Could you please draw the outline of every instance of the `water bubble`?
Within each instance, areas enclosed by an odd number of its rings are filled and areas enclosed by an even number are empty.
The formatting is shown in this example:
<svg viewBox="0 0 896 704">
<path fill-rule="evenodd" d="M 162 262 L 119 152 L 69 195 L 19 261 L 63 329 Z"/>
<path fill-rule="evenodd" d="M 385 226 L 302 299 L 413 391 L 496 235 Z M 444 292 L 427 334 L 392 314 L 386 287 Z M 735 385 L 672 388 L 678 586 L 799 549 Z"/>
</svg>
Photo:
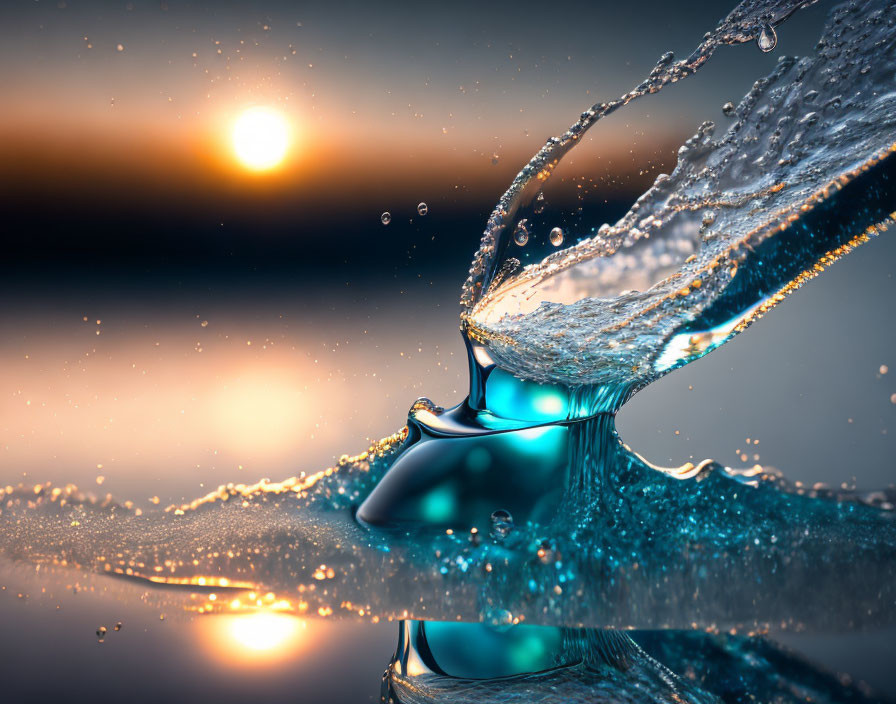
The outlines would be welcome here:
<svg viewBox="0 0 896 704">
<path fill-rule="evenodd" d="M 886 365 L 881 365 L 879 368 L 879 373 L 882 375 L 886 375 L 888 372 L 888 366 Z"/>
<path fill-rule="evenodd" d="M 896 393 L 895 393 L 891 395 L 890 398 L 891 403 L 896 404 Z"/>
<path fill-rule="evenodd" d="M 392 217 L 390 212 L 387 211 L 382 213 L 380 219 L 383 225 L 388 225 L 391 221 Z"/>
<path fill-rule="evenodd" d="M 559 227 L 554 227 L 550 232 L 549 237 L 550 241 L 553 246 L 558 247 L 562 244 L 564 239 L 564 235 L 563 230 Z"/>
<path fill-rule="evenodd" d="M 420 202 L 417 207 L 417 211 L 420 216 L 425 216 L 428 212 L 428 205 L 424 202 Z"/>
<path fill-rule="evenodd" d="M 535 203 L 533 209 L 536 214 L 540 214 L 544 211 L 545 205 L 545 200 L 543 192 L 539 192 L 535 200 Z"/>
<path fill-rule="evenodd" d="M 514 521 L 512 515 L 504 509 L 500 509 L 493 512 L 490 517 L 491 523 L 490 534 L 493 539 L 498 540 L 502 540 L 506 538 L 514 528 Z"/>
<path fill-rule="evenodd" d="M 756 42 L 761 51 L 766 53 L 770 52 L 776 47 L 777 41 L 777 36 L 773 27 L 769 24 L 763 24 L 756 38 Z"/>
<path fill-rule="evenodd" d="M 735 112 L 735 105 L 730 101 L 725 103 L 722 107 L 722 111 L 725 116 L 732 116 Z"/>
<path fill-rule="evenodd" d="M 120 631 L 122 627 L 122 622 L 117 622 L 114 627 L 115 632 L 116 631 Z"/>
<path fill-rule="evenodd" d="M 523 218 L 517 225 L 514 231 L 513 239 L 516 244 L 521 247 L 526 245 L 529 239 L 528 221 Z"/>
<path fill-rule="evenodd" d="M 96 630 L 96 634 L 99 640 L 102 641 L 106 635 L 107 631 L 106 627 L 102 626 L 101 626 Z"/>
<path fill-rule="evenodd" d="M 513 615 L 508 609 L 494 608 L 489 610 L 485 615 L 485 623 L 500 632 L 506 631 L 513 626 Z"/>
</svg>

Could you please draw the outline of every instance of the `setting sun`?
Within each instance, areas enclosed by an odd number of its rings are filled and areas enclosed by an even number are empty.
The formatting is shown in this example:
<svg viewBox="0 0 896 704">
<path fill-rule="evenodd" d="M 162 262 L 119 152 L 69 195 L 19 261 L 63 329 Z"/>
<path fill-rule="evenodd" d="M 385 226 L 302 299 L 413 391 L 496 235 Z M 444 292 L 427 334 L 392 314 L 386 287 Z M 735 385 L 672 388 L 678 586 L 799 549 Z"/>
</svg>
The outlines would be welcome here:
<svg viewBox="0 0 896 704">
<path fill-rule="evenodd" d="M 264 107 L 254 107 L 245 110 L 235 122 L 232 135 L 234 151 L 239 161 L 250 170 L 261 171 L 272 169 L 283 161 L 290 146 L 290 126 L 282 114 L 270 108 Z"/>
</svg>

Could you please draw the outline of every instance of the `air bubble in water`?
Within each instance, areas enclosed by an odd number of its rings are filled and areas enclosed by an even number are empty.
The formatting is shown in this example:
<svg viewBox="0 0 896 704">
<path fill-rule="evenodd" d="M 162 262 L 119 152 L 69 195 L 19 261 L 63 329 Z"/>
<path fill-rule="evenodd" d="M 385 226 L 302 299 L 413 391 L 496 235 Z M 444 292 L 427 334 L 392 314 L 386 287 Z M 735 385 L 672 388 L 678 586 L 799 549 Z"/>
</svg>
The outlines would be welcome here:
<svg viewBox="0 0 896 704">
<path fill-rule="evenodd" d="M 485 621 L 488 625 L 500 632 L 508 630 L 513 624 L 513 615 L 508 609 L 494 608 L 487 611 Z"/>
<path fill-rule="evenodd" d="M 391 221 L 392 217 L 390 212 L 387 211 L 382 213 L 381 218 L 380 218 L 383 225 L 388 225 Z"/>
<path fill-rule="evenodd" d="M 770 52 L 776 47 L 777 41 L 777 36 L 773 27 L 768 24 L 763 24 L 756 38 L 756 42 L 761 51 L 766 53 Z"/>
<path fill-rule="evenodd" d="M 420 202 L 417 207 L 417 211 L 420 216 L 425 216 L 428 212 L 428 205 L 424 202 Z"/>
<path fill-rule="evenodd" d="M 514 523 L 512 515 L 506 510 L 500 509 L 493 512 L 490 517 L 491 523 L 490 534 L 493 539 L 502 540 L 506 538 L 514 528 Z"/>
<path fill-rule="evenodd" d="M 513 237 L 515 243 L 519 246 L 525 246 L 529 239 L 529 233 L 527 220 L 523 219 L 516 226 Z"/>
<path fill-rule="evenodd" d="M 730 101 L 725 103 L 722 107 L 722 111 L 725 116 L 732 116 L 735 112 L 735 105 Z"/>
<path fill-rule="evenodd" d="M 554 227 L 550 232 L 549 237 L 550 241 L 553 246 L 558 247 L 563 243 L 564 237 L 564 233 L 560 227 Z"/>
</svg>

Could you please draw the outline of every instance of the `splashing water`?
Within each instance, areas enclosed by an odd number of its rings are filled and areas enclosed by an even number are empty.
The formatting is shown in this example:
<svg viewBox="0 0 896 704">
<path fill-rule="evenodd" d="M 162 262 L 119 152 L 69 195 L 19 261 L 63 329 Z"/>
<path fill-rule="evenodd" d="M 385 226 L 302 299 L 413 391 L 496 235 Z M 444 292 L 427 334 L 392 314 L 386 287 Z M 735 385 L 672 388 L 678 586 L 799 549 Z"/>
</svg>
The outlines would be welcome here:
<svg viewBox="0 0 896 704">
<path fill-rule="evenodd" d="M 750 634 L 778 628 L 850 629 L 896 623 L 896 491 L 852 492 L 795 486 L 763 467 L 733 470 L 710 461 L 669 469 L 652 466 L 620 442 L 612 414 L 640 387 L 722 344 L 835 259 L 884 228 L 896 204 L 893 146 L 896 141 L 896 14 L 890 1 L 855 2 L 835 8 L 813 58 L 783 60 L 731 112 L 736 122 L 719 138 L 707 122 L 681 149 L 675 171 L 657 181 L 617 224 L 579 233 L 559 228 L 548 236 L 552 245 L 573 244 L 524 269 L 509 253 L 529 244 L 531 212 L 545 208 L 539 191 L 563 157 L 598 120 L 632 101 L 695 73 L 721 45 L 755 41 L 764 52 L 775 48 L 775 27 L 809 2 L 746 0 L 682 62 L 665 54 L 645 82 L 616 101 L 595 105 L 560 138 L 552 139 L 519 174 L 492 214 L 463 291 L 462 323 L 470 355 L 470 397 L 448 411 L 423 398 L 413 405 L 405 428 L 324 472 L 251 485 L 228 485 L 189 504 L 142 514 L 126 504 L 92 500 L 70 485 L 0 488 L 0 549 L 6 557 L 60 570 L 79 569 L 182 590 L 183 607 L 203 613 L 261 605 L 327 617 L 402 620 L 400 645 L 384 680 L 383 701 L 726 701 L 747 691 L 781 701 L 865 701 L 862 693 L 830 679 Z M 621 634 L 627 628 L 731 630 L 747 636 L 673 631 Z M 465 660 L 471 641 L 484 644 Z"/>
<path fill-rule="evenodd" d="M 595 106 L 561 137 L 550 140 L 516 179 L 492 215 L 463 292 L 465 332 L 483 344 L 499 366 L 523 378 L 569 385 L 627 385 L 635 389 L 719 346 L 832 261 L 886 227 L 896 201 L 892 154 L 896 137 L 896 95 L 889 88 L 896 63 L 892 6 L 887 1 L 845 4 L 834 11 L 813 58 L 782 58 L 773 74 L 758 81 L 736 109 L 737 121 L 718 139 L 713 124 L 707 121 L 679 151 L 679 161 L 671 176 L 662 175 L 616 225 L 590 229 L 578 243 L 521 270 L 499 264 L 507 248 L 503 234 L 524 222 L 534 192 L 542 187 L 564 155 L 599 118 L 697 70 L 720 44 L 746 41 L 767 8 L 743 4 L 684 61 L 674 62 L 666 54 L 643 85 L 616 101 Z"/>
</svg>

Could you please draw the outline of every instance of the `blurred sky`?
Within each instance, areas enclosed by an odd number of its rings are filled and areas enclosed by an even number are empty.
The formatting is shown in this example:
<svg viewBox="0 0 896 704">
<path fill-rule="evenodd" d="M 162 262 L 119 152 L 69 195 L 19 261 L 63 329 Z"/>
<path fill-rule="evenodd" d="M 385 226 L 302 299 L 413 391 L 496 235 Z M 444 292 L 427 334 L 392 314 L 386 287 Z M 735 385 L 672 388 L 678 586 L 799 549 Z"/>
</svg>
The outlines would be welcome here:
<svg viewBox="0 0 896 704">
<path fill-rule="evenodd" d="M 422 200 L 452 228 L 452 241 L 415 254 L 421 265 L 468 261 L 489 210 L 520 168 L 548 137 L 561 132 L 594 102 L 617 97 L 641 81 L 666 49 L 684 57 L 730 8 L 730 2 L 646 2 L 624 11 L 612 3 L 459 3 L 105 2 L 11 0 L 0 9 L 0 87 L 5 101 L 0 117 L 0 214 L 7 224 L 9 267 L 51 261 L 90 266 L 130 258 L 131 267 L 198 265 L 205 270 L 213 260 L 295 268 L 314 260 L 314 267 L 389 261 L 396 246 L 405 251 L 433 233 L 405 226 Z M 677 147 L 705 119 L 721 120 L 720 104 L 737 99 L 778 60 L 749 45 L 723 49 L 697 82 L 687 81 L 603 122 L 569 160 L 559 181 L 586 174 L 600 185 L 597 200 L 617 217 L 658 173 L 672 168 Z M 295 128 L 295 145 L 282 167 L 266 174 L 247 173 L 234 159 L 230 137 L 233 123 L 246 106 L 277 107 Z M 808 52 L 817 37 L 825 11 L 813 6 L 782 27 L 778 52 Z M 395 225 L 389 232 L 373 227 L 384 210 L 393 212 Z"/>
<path fill-rule="evenodd" d="M 458 330 L 458 293 L 488 213 L 527 158 L 594 102 L 615 97 L 639 83 L 665 50 L 684 56 L 733 5 L 729 2 L 464 3 L 103 2 L 11 0 L 0 6 L 0 229 L 5 255 L 0 262 L 0 483 L 70 482 L 143 505 L 192 499 L 221 483 L 283 477 L 323 467 L 402 426 L 411 401 L 423 394 L 447 406 L 466 394 L 466 364 Z M 771 463 L 796 480 L 880 486 L 892 483 L 896 425 L 892 265 L 896 246 L 889 233 L 848 256 L 730 344 L 640 392 L 619 415 L 621 437 L 651 461 L 670 465 L 711 457 L 732 466 Z M 0 611 L 14 636 L 1 638 L 8 691 L 87 700 L 159 700 L 213 693 L 223 702 L 255 695 L 270 701 L 317 701 L 329 681 L 333 701 L 372 701 L 394 637 L 393 630 L 314 631 L 313 646 L 291 653 L 304 667 L 237 670 L 226 657 L 207 659 L 200 643 L 228 642 L 199 624 L 160 623 L 154 606 L 68 592 L 38 599 L 34 581 L 21 573 L 3 574 Z M 778 49 L 767 56 L 751 45 L 723 48 L 700 74 L 620 112 L 593 129 L 559 174 L 560 189 L 588 177 L 597 215 L 613 221 L 661 171 L 672 169 L 676 150 L 704 119 L 723 120 L 720 105 L 737 100 L 786 53 L 810 52 L 832 3 L 821 2 L 780 26 Z M 276 107 L 296 129 L 295 144 L 281 168 L 251 174 L 235 161 L 230 136 L 234 119 L 252 105 Z M 803 640 L 796 644 L 834 668 L 848 669 L 879 687 L 893 686 L 879 637 Z M 93 629 L 125 613 L 127 628 L 96 650 Z M 47 658 L 66 663 L 59 686 L 39 675 Z M 56 622 L 46 616 L 59 603 L 64 614 Z M 425 218 L 415 214 L 421 200 L 430 206 Z"/>
</svg>

